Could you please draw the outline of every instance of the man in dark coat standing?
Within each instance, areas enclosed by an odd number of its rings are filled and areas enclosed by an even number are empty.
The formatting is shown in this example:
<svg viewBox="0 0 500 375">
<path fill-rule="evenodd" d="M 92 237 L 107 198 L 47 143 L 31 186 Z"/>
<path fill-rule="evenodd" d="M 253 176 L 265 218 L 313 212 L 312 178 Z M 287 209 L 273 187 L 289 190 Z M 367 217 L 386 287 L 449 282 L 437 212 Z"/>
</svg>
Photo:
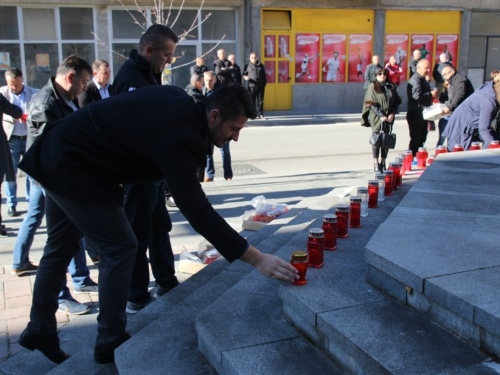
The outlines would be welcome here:
<svg viewBox="0 0 500 375">
<path fill-rule="evenodd" d="M 109 98 L 112 87 L 109 83 L 111 76 L 111 72 L 110 67 L 108 61 L 98 59 L 93 62 L 92 66 L 93 74 L 93 78 L 89 82 L 85 91 L 84 91 L 79 95 L 78 100 L 80 107 L 82 107 L 94 101 Z"/>
<path fill-rule="evenodd" d="M 385 69 L 384 68 L 379 62 L 379 56 L 375 54 L 372 58 L 372 63 L 368 65 L 364 73 L 365 83 L 363 87 L 366 90 L 371 83 L 375 81 L 376 77 L 376 72 L 381 69 Z"/>
<path fill-rule="evenodd" d="M 410 78 L 415 74 L 417 70 L 417 66 L 418 62 L 422 59 L 421 55 L 421 51 L 418 49 L 417 49 L 413 51 L 413 56 L 411 60 L 410 59 L 409 68 L 410 71 L 409 76 Z"/>
<path fill-rule="evenodd" d="M 230 60 L 231 66 L 231 71 L 230 69 L 231 75 L 231 83 L 242 84 L 242 76 L 240 67 L 236 64 L 235 55 L 231 53 L 228 57 L 229 62 Z"/>
<path fill-rule="evenodd" d="M 429 68 L 430 64 L 428 60 L 422 59 L 417 64 L 416 73 L 412 76 L 408 82 L 407 89 L 408 104 L 406 117 L 409 127 L 410 138 L 409 147 L 415 157 L 419 147 L 423 147 L 427 137 L 428 129 L 428 121 L 423 119 L 423 111 L 424 107 L 431 106 L 433 98 L 436 97 L 437 89 L 431 90 L 430 85 L 424 77 L 429 74 Z"/>
<path fill-rule="evenodd" d="M 20 167 L 43 185 L 55 204 L 48 214 L 49 237 L 47 241 L 48 255 L 41 259 L 38 277 L 46 280 L 47 288 L 33 306 L 33 316 L 46 318 L 35 331 L 31 321 L 22 336 L 31 338 L 32 349 L 40 349 L 50 359 L 64 359 L 67 355 L 61 350 L 57 334 L 56 312 L 58 287 L 65 275 L 67 266 L 82 233 L 98 246 L 100 253 L 99 273 L 100 309 L 94 359 L 101 363 L 113 361 L 115 348 L 128 339 L 125 309 L 138 243 L 122 205 L 124 192 L 122 185 L 166 179 L 179 208 L 195 230 L 215 246 L 229 262 L 239 259 L 254 266 L 266 276 L 289 282 L 298 278 L 297 271 L 287 262 L 273 255 L 260 252 L 229 226 L 215 211 L 206 197 L 196 176 L 196 171 L 205 161 L 209 140 L 219 148 L 229 141 L 237 141 L 248 119 L 255 116 L 250 97 L 243 87 L 236 85 L 223 86 L 208 97 L 204 103 L 197 104 L 179 87 L 154 85 L 96 102 L 50 126 L 28 152 Z"/>
<path fill-rule="evenodd" d="M 217 79 L 220 83 L 222 85 L 231 83 L 231 62 L 226 59 L 224 49 L 219 49 L 217 52 L 218 59 L 214 61 L 214 71 L 217 76 Z"/>
<path fill-rule="evenodd" d="M 186 93 L 190 96 L 192 97 L 195 102 L 195 103 L 202 102 L 205 100 L 205 96 L 203 93 L 203 85 L 204 79 L 203 75 L 201 76 L 196 75 L 192 75 L 190 81 L 190 85 L 188 85 L 185 89 Z"/>
<path fill-rule="evenodd" d="M 196 58 L 196 64 L 190 67 L 190 72 L 191 76 L 195 75 L 202 76 L 204 75 L 202 74 L 210 69 L 208 67 L 204 65 L 205 63 L 205 61 L 204 57 L 200 56 Z"/>
<path fill-rule="evenodd" d="M 442 75 L 442 71 L 445 66 L 447 66 L 451 65 L 447 60 L 447 55 L 443 53 L 439 56 L 440 60 L 436 65 L 435 64 L 432 74 L 432 76 L 435 82 L 435 86 L 438 90 L 438 94 L 437 92 L 438 97 L 443 93 L 444 87 L 444 78 Z"/>
<path fill-rule="evenodd" d="M 125 185 L 124 209 L 138 242 L 138 248 L 130 290 L 127 312 L 133 314 L 142 309 L 151 302 L 152 298 L 148 290 L 149 284 L 149 266 L 147 252 L 148 247 L 151 265 L 156 284 L 156 288 L 153 297 L 158 298 L 179 284 L 175 274 L 174 257 L 170 242 L 169 235 L 172 225 L 165 204 L 165 182 L 162 178 L 155 181 Z M 166 64 L 171 62 L 178 40 L 176 34 L 166 26 L 157 24 L 150 27 L 141 37 L 138 50 L 133 49 L 130 53 L 130 57 L 120 70 L 114 81 L 113 96 L 150 86 L 159 84 L 159 78 Z M 143 122 L 137 122 L 135 126 L 143 126 Z M 169 101 L 170 97 L 165 97 L 164 101 Z M 154 111 L 161 111 L 161 106 Z"/>
<path fill-rule="evenodd" d="M 248 89 L 252 98 L 253 102 L 257 109 L 257 118 L 265 119 L 263 112 L 263 104 L 264 100 L 265 88 L 267 83 L 267 79 L 265 69 L 263 64 L 259 62 L 256 53 L 251 53 L 249 57 L 250 62 L 245 66 L 243 73 L 243 78 L 248 84 Z"/>
</svg>

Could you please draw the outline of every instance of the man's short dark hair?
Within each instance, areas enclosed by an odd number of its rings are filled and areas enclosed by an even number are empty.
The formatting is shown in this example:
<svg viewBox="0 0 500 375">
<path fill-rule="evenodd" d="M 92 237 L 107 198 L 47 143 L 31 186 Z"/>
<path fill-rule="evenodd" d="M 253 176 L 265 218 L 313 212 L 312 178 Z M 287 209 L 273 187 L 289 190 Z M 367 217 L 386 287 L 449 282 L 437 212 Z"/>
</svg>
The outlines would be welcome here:
<svg viewBox="0 0 500 375">
<path fill-rule="evenodd" d="M 215 109 L 219 110 L 222 121 L 233 120 L 240 116 L 244 116 L 251 119 L 255 119 L 257 114 L 255 106 L 247 89 L 238 84 L 231 84 L 227 85 L 224 85 L 214 90 L 212 94 L 207 97 L 205 102 L 207 111 L 210 112 Z"/>
<path fill-rule="evenodd" d="M 174 31 L 167 26 L 158 24 L 150 26 L 140 39 L 139 46 L 140 51 L 144 50 L 146 47 L 151 46 L 155 49 L 163 49 L 165 44 L 165 40 L 170 40 L 174 42 L 174 43 L 178 43 L 178 38 Z"/>
<path fill-rule="evenodd" d="M 57 70 L 57 75 L 65 75 L 69 73 L 73 73 L 77 76 L 81 76 L 82 72 L 85 71 L 92 75 L 93 73 L 92 69 L 88 62 L 80 57 L 76 55 L 69 55 L 61 64 Z"/>
<path fill-rule="evenodd" d="M 101 59 L 97 59 L 93 62 L 92 67 L 93 71 L 98 71 L 101 65 L 104 65 L 105 67 L 109 67 L 109 63 L 106 61 Z"/>
<path fill-rule="evenodd" d="M 5 77 L 17 78 L 22 78 L 23 76 L 21 70 L 15 67 L 9 67 L 5 72 Z"/>
</svg>

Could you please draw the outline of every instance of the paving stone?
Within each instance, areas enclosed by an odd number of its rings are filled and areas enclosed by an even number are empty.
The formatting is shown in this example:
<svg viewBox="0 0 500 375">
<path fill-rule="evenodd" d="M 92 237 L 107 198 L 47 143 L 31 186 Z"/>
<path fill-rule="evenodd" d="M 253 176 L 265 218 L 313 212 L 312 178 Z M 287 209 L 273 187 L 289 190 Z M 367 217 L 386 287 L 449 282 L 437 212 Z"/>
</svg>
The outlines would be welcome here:
<svg viewBox="0 0 500 375">
<path fill-rule="evenodd" d="M 30 295 L 25 295 L 27 296 L 22 296 L 9 298 L 5 300 L 6 306 L 7 309 L 15 307 L 20 307 L 25 306 L 29 309 L 30 309 L 32 301 L 32 296 Z"/>
<path fill-rule="evenodd" d="M 329 339 L 332 346 L 340 348 L 357 362 L 358 367 L 345 362 L 341 365 L 353 372 L 360 369 L 369 374 L 432 374 L 481 363 L 487 359 L 479 350 L 425 318 L 419 314 L 394 301 L 384 301 L 320 314 L 318 318 L 318 326 L 323 330 L 329 332 Z"/>
<path fill-rule="evenodd" d="M 292 374 L 311 375 L 324 374 L 335 375 L 344 373 L 336 365 L 321 352 L 303 338 L 297 338 L 245 348 L 227 351 L 223 353 L 222 362 L 223 373 L 227 375 L 248 374 L 270 375 L 281 374 Z"/>
<path fill-rule="evenodd" d="M 4 284 L 4 288 L 5 298 L 12 298 L 22 296 L 31 295 L 31 289 L 30 280 L 27 278 L 20 278 L 17 280 L 9 281 Z"/>
</svg>

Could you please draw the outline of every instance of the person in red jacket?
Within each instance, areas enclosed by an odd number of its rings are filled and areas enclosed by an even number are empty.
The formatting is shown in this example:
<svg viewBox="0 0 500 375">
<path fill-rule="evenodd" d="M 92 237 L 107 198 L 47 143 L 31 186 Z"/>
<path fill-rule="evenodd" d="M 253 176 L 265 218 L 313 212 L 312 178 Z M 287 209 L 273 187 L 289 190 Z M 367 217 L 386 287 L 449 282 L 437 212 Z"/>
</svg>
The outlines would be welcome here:
<svg viewBox="0 0 500 375">
<path fill-rule="evenodd" d="M 403 71 L 401 67 L 397 64 L 396 59 L 394 55 L 390 55 L 389 61 L 385 66 L 386 71 L 388 72 L 388 76 L 387 79 L 398 87 L 400 84 L 400 77 L 403 73 Z"/>
</svg>

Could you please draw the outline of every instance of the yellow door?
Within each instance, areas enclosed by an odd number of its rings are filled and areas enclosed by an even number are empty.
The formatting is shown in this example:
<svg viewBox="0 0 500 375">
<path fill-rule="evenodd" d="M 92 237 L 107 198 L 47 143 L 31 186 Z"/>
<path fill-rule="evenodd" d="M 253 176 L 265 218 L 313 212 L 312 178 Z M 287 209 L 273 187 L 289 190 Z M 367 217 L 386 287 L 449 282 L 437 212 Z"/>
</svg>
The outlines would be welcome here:
<svg viewBox="0 0 500 375">
<path fill-rule="evenodd" d="M 294 54 L 292 50 L 294 47 L 292 41 L 293 39 L 291 33 L 275 31 L 269 32 L 262 30 L 262 47 L 261 60 L 265 67 L 267 82 L 264 100 L 264 111 L 275 110 L 292 110 L 292 86 L 294 70 L 293 58 Z"/>
</svg>

